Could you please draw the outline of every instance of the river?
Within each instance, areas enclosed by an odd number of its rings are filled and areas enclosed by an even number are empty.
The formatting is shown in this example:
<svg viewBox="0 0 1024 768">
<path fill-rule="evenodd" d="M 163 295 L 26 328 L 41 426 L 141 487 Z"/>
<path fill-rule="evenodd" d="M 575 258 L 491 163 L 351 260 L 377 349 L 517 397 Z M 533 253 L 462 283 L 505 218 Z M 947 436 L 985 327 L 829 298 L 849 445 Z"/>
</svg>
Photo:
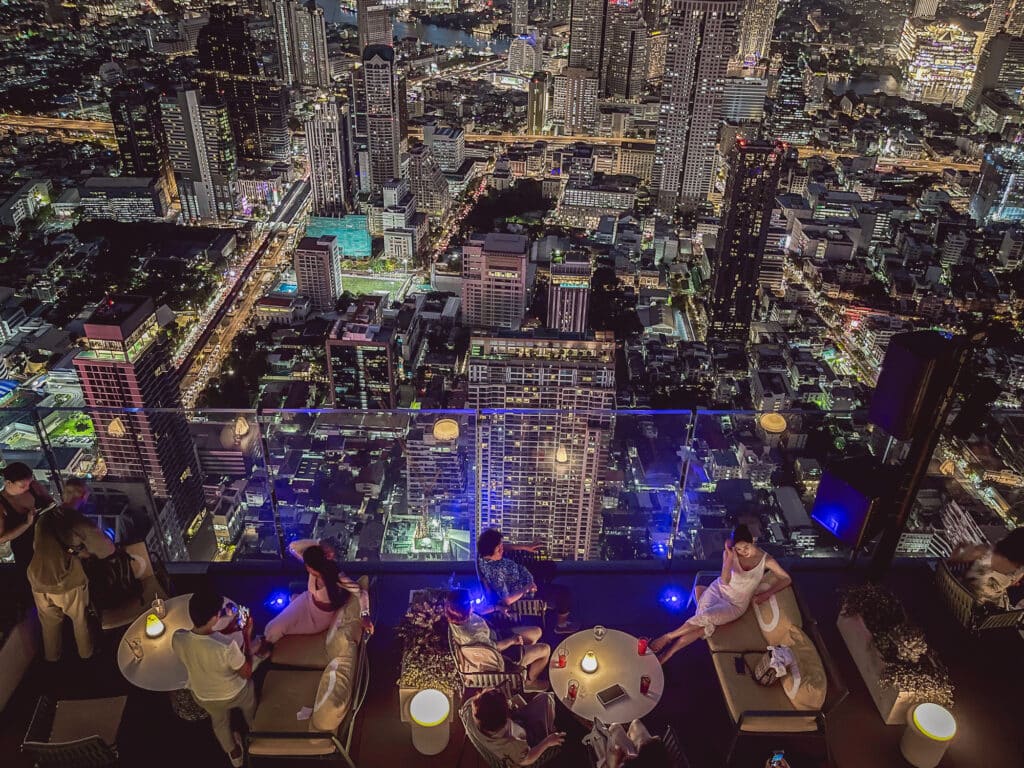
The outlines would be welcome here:
<svg viewBox="0 0 1024 768">
<path fill-rule="evenodd" d="M 506 39 L 489 39 L 478 38 L 465 31 L 440 27 L 433 25 L 425 25 L 417 21 L 411 23 L 396 21 L 394 25 L 394 32 L 397 37 L 415 37 L 426 43 L 441 47 L 460 47 L 481 52 L 487 49 L 489 42 L 491 51 L 495 53 L 506 53 L 510 42 Z M 318 5 L 324 10 L 326 21 L 356 26 L 356 14 L 341 7 L 337 0 L 318 0 Z"/>
</svg>

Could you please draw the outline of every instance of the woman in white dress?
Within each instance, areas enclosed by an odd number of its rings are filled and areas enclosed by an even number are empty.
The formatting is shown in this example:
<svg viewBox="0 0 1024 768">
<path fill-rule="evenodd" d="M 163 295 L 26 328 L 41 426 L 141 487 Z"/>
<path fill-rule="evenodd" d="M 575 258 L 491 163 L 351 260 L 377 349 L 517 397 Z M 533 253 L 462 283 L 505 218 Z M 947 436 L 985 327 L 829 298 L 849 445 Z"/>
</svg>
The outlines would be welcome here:
<svg viewBox="0 0 1024 768">
<path fill-rule="evenodd" d="M 696 586 L 693 591 L 697 599 L 696 614 L 675 630 L 659 637 L 651 645 L 663 664 L 676 653 L 701 637 L 709 638 L 717 627 L 739 619 L 749 607 L 751 602 L 761 603 L 791 584 L 791 578 L 776 560 L 758 548 L 748 527 L 742 524 L 737 526 L 725 543 L 721 576 L 708 587 Z"/>
</svg>

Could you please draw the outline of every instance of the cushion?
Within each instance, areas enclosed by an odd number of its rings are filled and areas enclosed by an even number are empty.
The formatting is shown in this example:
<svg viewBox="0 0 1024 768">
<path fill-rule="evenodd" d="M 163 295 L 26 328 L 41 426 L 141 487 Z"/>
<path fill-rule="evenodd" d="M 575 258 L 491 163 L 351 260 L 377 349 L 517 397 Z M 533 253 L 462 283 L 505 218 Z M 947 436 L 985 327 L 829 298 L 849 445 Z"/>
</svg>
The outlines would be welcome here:
<svg viewBox="0 0 1024 768">
<path fill-rule="evenodd" d="M 714 653 L 712 658 L 727 707 L 734 722 L 738 723 L 743 712 L 793 712 L 794 707 L 780 685 L 760 686 L 751 676 L 748 670 L 757 664 L 761 654 L 749 653 L 744 655 L 746 669 L 741 673 L 736 670 L 734 661 L 735 653 Z M 744 732 L 775 733 L 789 733 L 810 732 L 818 729 L 814 716 L 800 717 L 774 717 L 767 715 L 745 720 L 742 727 Z"/>
<path fill-rule="evenodd" d="M 795 659 L 795 668 L 790 668 L 790 674 L 781 680 L 783 689 L 796 710 L 820 710 L 824 704 L 827 691 L 827 679 L 819 653 L 810 639 L 800 628 L 792 627 L 785 643 L 791 650 Z"/>
<path fill-rule="evenodd" d="M 315 634 L 307 635 L 287 635 L 281 638 L 274 646 L 270 660 L 277 665 L 313 670 L 319 672 L 323 670 L 331 660 L 328 654 L 326 641 L 327 631 Z"/>
<path fill-rule="evenodd" d="M 355 682 L 358 651 L 358 645 L 346 641 L 343 653 L 331 661 L 322 672 L 313 706 L 314 711 L 311 720 L 311 728 L 316 731 L 333 732 L 338 729 L 350 709 Z"/>
<path fill-rule="evenodd" d="M 262 756 L 324 756 L 336 751 L 330 739 L 299 736 L 311 730 L 309 721 L 298 720 L 296 715 L 304 707 L 313 708 L 321 676 L 321 672 L 302 670 L 270 670 L 264 681 L 249 743 L 249 753 Z M 260 732 L 288 732 L 297 734 L 294 738 L 267 738 L 258 736 Z"/>
<path fill-rule="evenodd" d="M 326 635 L 326 655 L 329 660 L 341 655 L 344 651 L 344 642 L 340 639 L 343 635 L 357 645 L 362 637 L 362 619 L 360 615 L 360 604 L 357 595 L 351 595 L 349 600 L 336 614 L 333 622 Z M 357 580 L 362 589 L 368 589 L 369 582 L 368 577 L 364 576 Z"/>
<path fill-rule="evenodd" d="M 106 745 L 112 746 L 116 745 L 118 732 L 127 700 L 125 696 L 107 698 L 78 700 L 62 700 L 57 702 L 52 726 L 48 741 L 52 744 L 67 743 L 98 735 Z"/>
<path fill-rule="evenodd" d="M 494 647 L 482 644 L 468 644 L 457 648 L 457 652 L 461 657 L 462 672 L 467 673 L 492 672 L 503 672 L 505 668 L 504 658 Z"/>
<path fill-rule="evenodd" d="M 787 587 L 769 598 L 766 602 L 760 604 L 752 603 L 752 611 L 767 645 L 777 645 L 784 644 L 791 627 L 802 627 L 802 618 L 792 587 Z"/>
<path fill-rule="evenodd" d="M 748 610 L 737 620 L 721 626 L 717 627 L 712 635 L 708 640 L 708 646 L 712 652 L 733 652 L 762 651 L 766 649 L 767 645 L 752 610 Z"/>
</svg>

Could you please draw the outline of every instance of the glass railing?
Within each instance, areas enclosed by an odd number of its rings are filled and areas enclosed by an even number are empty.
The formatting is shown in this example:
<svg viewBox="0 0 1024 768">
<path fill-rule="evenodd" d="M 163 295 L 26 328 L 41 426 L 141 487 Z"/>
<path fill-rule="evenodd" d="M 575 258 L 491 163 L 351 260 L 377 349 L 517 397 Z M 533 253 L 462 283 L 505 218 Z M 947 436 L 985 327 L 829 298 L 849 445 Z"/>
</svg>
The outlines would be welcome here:
<svg viewBox="0 0 1024 768">
<path fill-rule="evenodd" d="M 822 477 L 841 464 L 890 450 L 859 411 L 744 412 L 666 411 L 563 412 L 498 410 L 463 411 L 251 410 L 111 410 L 85 408 L 74 394 L 46 398 L 67 407 L 0 408 L 0 454 L 4 463 L 23 462 L 55 497 L 68 476 L 87 478 L 93 490 L 85 511 L 114 539 L 143 540 L 168 561 L 220 561 L 281 558 L 291 540 L 329 537 L 346 559 L 442 561 L 472 560 L 477 535 L 487 527 L 500 528 L 509 541 L 544 543 L 543 555 L 562 560 L 647 561 L 718 558 L 728 531 L 738 522 L 748 523 L 765 546 L 777 556 L 846 557 L 853 553 L 832 533 L 840 529 L 816 501 Z M 901 556 L 942 556 L 956 542 L 984 535 L 989 526 L 1015 527 L 1015 504 L 1024 480 L 1018 470 L 1024 414 L 998 413 L 984 445 L 947 437 L 940 443 L 898 548 Z M 881 487 L 869 471 L 850 481 L 867 494 Z"/>
</svg>

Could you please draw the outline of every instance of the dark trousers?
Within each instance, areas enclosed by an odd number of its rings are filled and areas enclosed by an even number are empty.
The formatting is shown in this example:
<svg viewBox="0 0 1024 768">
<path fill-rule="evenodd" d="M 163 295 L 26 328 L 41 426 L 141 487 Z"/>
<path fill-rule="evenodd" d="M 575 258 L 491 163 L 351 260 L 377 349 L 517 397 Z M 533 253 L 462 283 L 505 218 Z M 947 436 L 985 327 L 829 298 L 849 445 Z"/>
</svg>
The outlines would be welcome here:
<svg viewBox="0 0 1024 768">
<path fill-rule="evenodd" d="M 559 615 L 564 615 L 570 612 L 572 603 L 572 597 L 571 592 L 566 586 L 551 583 L 547 583 L 542 585 L 538 585 L 537 597 L 543 600 L 553 607 Z"/>
</svg>

